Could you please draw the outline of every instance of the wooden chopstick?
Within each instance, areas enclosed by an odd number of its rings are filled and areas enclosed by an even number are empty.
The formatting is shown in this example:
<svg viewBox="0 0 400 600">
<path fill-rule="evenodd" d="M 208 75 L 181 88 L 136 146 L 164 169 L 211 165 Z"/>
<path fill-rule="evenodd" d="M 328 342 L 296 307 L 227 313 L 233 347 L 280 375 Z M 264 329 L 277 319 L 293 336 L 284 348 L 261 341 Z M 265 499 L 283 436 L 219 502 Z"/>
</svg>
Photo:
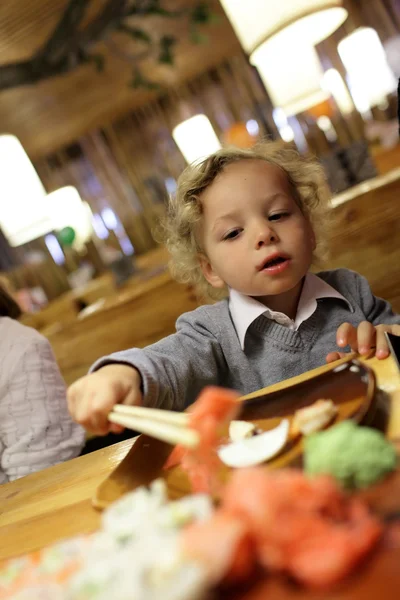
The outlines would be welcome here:
<svg viewBox="0 0 400 600">
<path fill-rule="evenodd" d="M 132 406 L 117 404 L 113 408 L 113 413 L 123 414 L 125 415 L 143 418 L 148 418 L 155 421 L 184 426 L 188 424 L 189 418 L 189 414 L 185 413 L 138 406 Z"/>
<path fill-rule="evenodd" d="M 187 418 L 186 423 L 180 422 L 180 424 L 162 421 L 159 414 L 157 420 L 140 416 L 134 416 L 124 413 L 120 409 L 116 411 L 114 406 L 113 412 L 109 413 L 108 420 L 124 427 L 149 435 L 153 437 L 172 444 L 179 444 L 190 448 L 194 448 L 199 444 L 200 438 L 198 432 L 186 426 Z M 158 411 L 165 413 L 170 413 L 170 411 Z M 139 414 L 144 414 L 141 410 Z M 146 409 L 149 410 L 158 410 L 156 409 Z"/>
</svg>

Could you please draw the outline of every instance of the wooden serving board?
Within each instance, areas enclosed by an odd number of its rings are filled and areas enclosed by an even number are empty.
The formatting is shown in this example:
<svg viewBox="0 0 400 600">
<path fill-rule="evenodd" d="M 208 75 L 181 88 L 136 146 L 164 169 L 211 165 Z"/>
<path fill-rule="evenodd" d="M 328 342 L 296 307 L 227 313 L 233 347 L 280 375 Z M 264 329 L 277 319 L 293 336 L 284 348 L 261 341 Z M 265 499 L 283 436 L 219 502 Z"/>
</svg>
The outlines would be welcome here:
<svg viewBox="0 0 400 600">
<path fill-rule="evenodd" d="M 320 398 L 333 399 L 338 409 L 337 422 L 351 417 L 358 422 L 368 422 L 377 417 L 377 407 L 376 380 L 374 372 L 370 367 L 350 357 L 307 373 L 241 398 L 242 406 L 241 413 L 238 418 L 253 422 L 262 430 L 266 431 L 276 427 L 283 418 L 291 420 L 298 409 L 312 404 Z M 127 492 L 141 485 L 146 485 L 156 477 L 163 477 L 167 482 L 170 496 L 175 498 L 190 493 L 191 489 L 186 475 L 179 466 L 169 471 L 163 470 L 163 466 L 171 451 L 173 446 L 142 434 L 137 440 L 126 457 L 98 488 L 92 502 L 96 508 L 103 509 Z M 284 450 L 276 458 L 266 464 L 265 468 L 278 468 L 301 465 L 302 438 L 289 439 Z M 229 475 L 230 469 L 221 466 L 220 479 L 225 480 Z"/>
<path fill-rule="evenodd" d="M 338 407 L 338 421 L 352 416 L 358 421 L 380 427 L 400 450 L 400 376 L 393 360 L 380 361 L 373 359 L 353 362 L 350 357 L 257 392 L 244 397 L 241 418 L 254 421 L 263 429 L 271 429 L 283 418 L 292 418 L 294 411 L 321 398 L 332 398 Z M 283 577 L 263 575 L 252 581 L 244 588 L 222 592 L 217 596 L 218 600 L 261 600 L 268 598 L 279 600 L 376 600 L 381 596 L 386 600 L 398 600 L 400 596 L 400 531 L 397 545 L 390 547 L 384 542 L 361 567 L 336 588 L 326 592 L 314 592 L 296 585 Z M 191 491 L 185 474 L 178 467 L 167 472 L 161 468 L 173 447 L 143 435 L 138 439 L 126 457 L 112 474 L 98 487 L 93 503 L 100 508 L 106 506 L 122 494 L 142 483 L 146 483 L 155 477 L 162 476 L 167 480 L 170 498 L 178 498 Z M 396 514 L 400 514 L 400 472 L 396 472 L 382 483 L 362 493 L 377 514 L 385 520 Z M 269 463 L 265 468 L 279 468 L 287 466 L 301 465 L 301 440 L 290 444 L 285 452 Z M 221 477 L 229 477 L 229 469 L 223 468 Z"/>
</svg>

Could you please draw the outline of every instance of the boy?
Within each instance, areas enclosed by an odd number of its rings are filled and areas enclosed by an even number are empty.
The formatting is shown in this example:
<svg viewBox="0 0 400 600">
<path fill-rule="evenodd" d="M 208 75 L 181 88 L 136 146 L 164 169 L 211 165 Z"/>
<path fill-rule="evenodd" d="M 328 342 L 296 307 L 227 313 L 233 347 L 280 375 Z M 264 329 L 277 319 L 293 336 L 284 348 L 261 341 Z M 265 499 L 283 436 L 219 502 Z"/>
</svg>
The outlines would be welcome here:
<svg viewBox="0 0 400 600">
<path fill-rule="evenodd" d="M 166 243 L 171 253 L 175 273 L 182 281 L 194 283 L 214 299 L 226 298 L 216 304 L 203 306 L 177 320 L 177 333 L 147 348 L 126 350 L 100 360 L 94 365 L 92 373 L 73 384 L 68 393 L 70 411 L 75 420 L 96 433 L 118 432 L 122 429 L 107 422 L 107 415 L 115 403 L 138 404 L 181 410 L 191 403 L 204 386 L 211 384 L 234 388 L 245 394 L 316 367 L 340 356 L 334 350 L 336 342 L 341 349 L 348 346 L 366 356 L 374 347 L 377 358 L 385 358 L 389 353 L 383 333 L 384 329 L 400 335 L 400 318 L 393 313 L 389 304 L 373 295 L 366 280 L 358 274 L 344 269 L 322 272 L 316 276 L 309 272 L 317 245 L 316 234 L 320 229 L 318 222 L 329 198 L 322 169 L 316 162 L 276 143 L 268 142 L 253 150 L 223 149 L 199 164 L 189 166 L 180 177 L 176 197 L 171 199 L 166 227 Z"/>
</svg>

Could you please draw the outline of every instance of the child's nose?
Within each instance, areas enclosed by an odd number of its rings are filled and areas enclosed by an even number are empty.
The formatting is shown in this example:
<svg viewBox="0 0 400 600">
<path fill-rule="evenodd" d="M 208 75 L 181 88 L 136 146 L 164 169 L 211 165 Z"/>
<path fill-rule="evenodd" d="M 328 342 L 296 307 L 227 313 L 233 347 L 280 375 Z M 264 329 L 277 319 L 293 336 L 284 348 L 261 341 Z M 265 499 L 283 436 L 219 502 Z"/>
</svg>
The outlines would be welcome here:
<svg viewBox="0 0 400 600">
<path fill-rule="evenodd" d="M 273 229 L 265 225 L 264 227 L 260 229 L 256 237 L 256 247 L 257 249 L 270 244 L 276 243 L 278 240 L 277 236 Z"/>
</svg>

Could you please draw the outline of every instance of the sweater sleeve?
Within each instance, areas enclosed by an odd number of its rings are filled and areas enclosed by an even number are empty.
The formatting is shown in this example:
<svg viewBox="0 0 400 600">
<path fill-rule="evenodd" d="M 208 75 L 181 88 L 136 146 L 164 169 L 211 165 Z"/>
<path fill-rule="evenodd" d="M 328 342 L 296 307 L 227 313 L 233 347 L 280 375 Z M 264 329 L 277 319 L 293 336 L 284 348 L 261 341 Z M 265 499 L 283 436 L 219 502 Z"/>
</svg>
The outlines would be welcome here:
<svg viewBox="0 0 400 600">
<path fill-rule="evenodd" d="M 177 332 L 152 345 L 142 349 L 135 348 L 116 353 L 101 359 L 94 364 L 91 371 L 111 363 L 124 363 L 133 366 L 140 372 L 143 384 L 144 399 L 146 406 L 159 407 L 167 409 L 182 410 L 194 401 L 196 397 L 203 387 L 207 385 L 218 385 L 222 380 L 228 368 L 219 342 L 214 334 L 204 311 L 198 310 L 182 315 L 177 322 Z"/>
<path fill-rule="evenodd" d="M 400 324 L 400 315 L 394 313 L 389 302 L 373 294 L 367 279 L 359 274 L 356 274 L 357 278 L 358 294 L 359 294 L 361 306 L 367 321 L 371 322 L 374 325 L 385 324 L 389 325 L 396 324 Z"/>
<path fill-rule="evenodd" d="M 3 479 L 13 480 L 72 458 L 78 455 L 84 443 L 85 434 L 83 429 L 72 421 L 67 410 L 65 385 L 59 370 L 49 342 L 41 335 L 29 341 L 8 375 L 0 406 L 0 429 L 1 465 Z"/>
</svg>

